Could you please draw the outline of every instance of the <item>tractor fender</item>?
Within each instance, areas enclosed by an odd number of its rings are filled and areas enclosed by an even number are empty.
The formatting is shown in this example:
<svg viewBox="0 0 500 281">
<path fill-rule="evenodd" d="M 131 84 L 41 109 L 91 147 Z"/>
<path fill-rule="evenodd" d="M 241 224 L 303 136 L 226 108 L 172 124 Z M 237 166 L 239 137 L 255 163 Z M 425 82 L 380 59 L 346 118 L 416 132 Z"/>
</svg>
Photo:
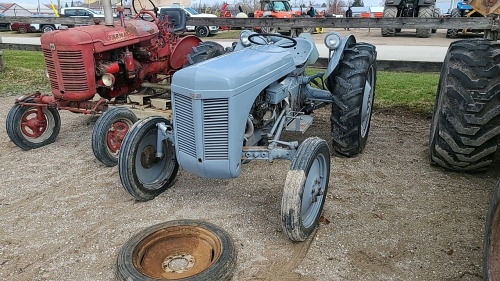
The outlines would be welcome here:
<svg viewBox="0 0 500 281">
<path fill-rule="evenodd" d="M 334 51 L 333 55 L 330 59 L 328 65 L 326 76 L 330 76 L 337 68 L 343 56 L 344 51 L 347 46 L 351 45 L 356 43 L 356 38 L 352 35 L 348 35 L 342 39 L 342 41 L 339 47 Z"/>
<path fill-rule="evenodd" d="M 436 0 L 419 0 L 418 2 L 418 6 L 435 6 L 436 2 Z"/>
<path fill-rule="evenodd" d="M 383 5 L 388 6 L 399 6 L 402 1 L 403 0 L 385 0 L 385 4 Z"/>
</svg>

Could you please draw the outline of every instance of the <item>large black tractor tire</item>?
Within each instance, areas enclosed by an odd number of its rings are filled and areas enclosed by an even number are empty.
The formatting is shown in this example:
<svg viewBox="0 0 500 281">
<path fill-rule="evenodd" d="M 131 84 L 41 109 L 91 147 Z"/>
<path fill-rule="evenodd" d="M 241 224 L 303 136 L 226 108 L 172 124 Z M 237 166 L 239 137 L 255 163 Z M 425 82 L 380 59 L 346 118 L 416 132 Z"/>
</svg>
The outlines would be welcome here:
<svg viewBox="0 0 500 281">
<path fill-rule="evenodd" d="M 459 35 L 459 30 L 457 29 L 448 29 L 446 35 L 447 38 L 457 38 Z M 460 11 L 456 8 L 455 8 L 451 10 L 451 17 L 461 17 L 461 15 Z"/>
<path fill-rule="evenodd" d="M 37 120 L 37 106 L 23 106 L 15 104 L 8 113 L 6 119 L 6 132 L 12 142 L 19 147 L 25 150 L 35 149 L 49 144 L 55 141 L 59 133 L 61 125 L 60 115 L 56 108 L 42 107 L 43 119 L 40 123 Z"/>
<path fill-rule="evenodd" d="M 395 18 L 397 17 L 397 13 L 398 11 L 397 6 L 386 6 L 384 7 L 383 16 L 385 18 Z M 382 28 L 381 29 L 381 33 L 383 37 L 391 37 L 395 36 L 396 32 L 396 29 Z"/>
<path fill-rule="evenodd" d="M 357 43 L 346 48 L 338 67 L 328 78 L 327 82 L 327 86 L 332 95 L 331 133 L 333 148 L 339 153 L 348 157 L 357 155 L 362 152 L 367 142 L 371 120 L 373 103 L 375 95 L 376 75 L 376 49 L 374 45 L 363 43 Z"/>
<path fill-rule="evenodd" d="M 201 42 L 198 46 L 194 47 L 191 53 L 187 55 L 187 61 L 184 67 L 190 66 L 195 64 L 212 58 L 217 57 L 225 53 L 224 47 L 218 43 L 211 41 L 204 41 L 206 42 Z"/>
<path fill-rule="evenodd" d="M 462 40 L 451 43 L 442 68 L 436 97 L 429 138 L 429 147 L 431 163 L 453 170 L 470 171 L 485 169 L 493 160 L 500 138 L 500 44 L 481 39 L 472 39 L 470 40 Z"/>
<path fill-rule="evenodd" d="M 135 123 L 126 135 L 121 145 L 121 149 L 118 159 L 118 170 L 121 182 L 124 188 L 138 201 L 147 201 L 153 199 L 167 189 L 173 184 L 178 172 L 179 166 L 176 160 L 175 148 L 171 142 L 167 141 L 162 142 L 163 158 L 156 158 L 158 129 L 156 123 L 164 123 L 169 126 L 171 122 L 161 117 L 153 116 L 141 120 Z"/>
<path fill-rule="evenodd" d="M 432 18 L 434 15 L 434 6 L 421 6 L 418 13 L 418 17 L 421 18 Z M 421 28 L 417 28 L 416 31 L 416 37 L 423 38 L 427 38 L 431 36 L 432 30 L 430 29 Z"/>
<path fill-rule="evenodd" d="M 326 141 L 317 137 L 312 137 L 306 139 L 299 147 L 293 159 L 285 182 L 282 200 L 281 211 L 282 226 L 284 231 L 292 241 L 303 241 L 307 239 L 317 226 L 324 206 L 325 199 L 327 195 L 330 171 L 330 151 Z"/>
<path fill-rule="evenodd" d="M 95 156 L 100 162 L 109 167 L 116 166 L 118 162 L 118 156 L 123 139 L 128 131 L 138 119 L 132 111 L 124 107 L 113 107 L 105 111 L 97 120 L 94 126 L 91 139 L 92 149 Z"/>
<path fill-rule="evenodd" d="M 158 224 L 143 230 L 136 234 L 127 241 L 119 252 L 116 263 L 116 279 L 125 281 L 134 280 L 152 281 L 165 280 L 194 281 L 204 281 L 209 280 L 230 281 L 237 263 L 237 253 L 233 241 L 227 232 L 218 226 L 204 221 L 194 220 L 177 220 Z"/>
<path fill-rule="evenodd" d="M 484 239 L 483 240 L 483 280 L 500 280 L 500 181 L 498 181 L 496 186 L 490 199 L 489 207 L 486 219 Z"/>
</svg>

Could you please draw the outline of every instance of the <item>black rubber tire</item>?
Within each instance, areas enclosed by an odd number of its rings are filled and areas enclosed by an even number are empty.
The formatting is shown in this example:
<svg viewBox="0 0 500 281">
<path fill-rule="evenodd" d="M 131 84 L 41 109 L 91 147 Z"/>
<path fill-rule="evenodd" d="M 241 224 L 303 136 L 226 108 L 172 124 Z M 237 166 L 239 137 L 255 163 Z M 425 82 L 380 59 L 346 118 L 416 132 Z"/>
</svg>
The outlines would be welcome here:
<svg viewBox="0 0 500 281">
<path fill-rule="evenodd" d="M 373 105 L 373 101 L 375 97 L 376 73 L 376 57 L 377 55 L 375 46 L 365 43 L 356 43 L 346 48 L 338 67 L 327 79 L 326 84 L 332 95 L 331 134 L 333 147 L 335 151 L 345 156 L 351 157 L 361 153 L 366 145 L 369 133 Z M 372 92 L 365 94 L 366 84 L 369 80 Z M 368 94 L 367 99 L 364 98 Z"/>
<path fill-rule="evenodd" d="M 179 279 L 167 279 L 170 280 L 195 281 L 215 280 L 226 281 L 231 280 L 237 261 L 237 253 L 233 242 L 229 234 L 221 228 L 211 223 L 198 220 L 177 220 L 158 224 L 145 229 L 136 234 L 127 241 L 121 249 L 118 255 L 116 265 L 116 279 L 125 281 L 134 280 L 152 281 L 155 280 L 168 280 L 160 278 L 152 278 L 142 274 L 134 265 L 138 250 L 141 246 L 141 241 L 150 238 L 153 234 L 168 233 L 168 229 L 174 229 L 180 227 L 188 227 L 199 228 L 213 236 L 217 239 L 220 246 L 220 252 L 217 259 L 209 266 L 204 270 L 195 275 Z M 158 260 L 159 266 L 162 266 L 163 260 Z M 191 234 L 186 231 L 185 235 Z M 142 247 L 147 247 L 147 245 L 143 245 Z"/>
<path fill-rule="evenodd" d="M 471 39 L 469 40 L 461 40 L 451 43 L 444 61 L 439 82 L 429 136 L 429 149 L 431 162 L 452 170 L 469 171 L 486 169 L 492 162 L 500 139 L 500 44 L 483 39 Z"/>
<path fill-rule="evenodd" d="M 154 161 L 159 160 L 151 156 L 156 153 L 157 123 L 164 123 L 169 126 L 171 122 L 162 117 L 152 116 L 135 122 L 126 135 L 121 145 L 121 151 L 118 157 L 118 170 L 121 182 L 124 188 L 138 201 L 147 201 L 153 199 L 167 189 L 173 184 L 179 169 L 173 144 L 167 140 L 163 142 L 163 150 L 164 156 L 159 163 Z M 149 154 L 145 155 L 146 148 L 155 150 L 154 151 L 148 150 Z"/>
<path fill-rule="evenodd" d="M 184 66 L 185 67 L 201 62 L 205 61 L 212 58 L 217 57 L 224 54 L 225 50 L 223 46 L 216 42 L 210 41 L 201 42 L 198 46 L 191 48 L 194 50 L 186 56 L 188 60 Z"/>
<path fill-rule="evenodd" d="M 18 33 L 24 34 L 28 32 L 28 29 L 24 26 L 19 26 L 17 32 L 18 30 Z"/>
<path fill-rule="evenodd" d="M 440 10 L 439 8 L 435 8 L 433 12 L 433 17 L 435 18 L 439 18 L 440 16 Z M 436 33 L 437 31 L 437 29 L 433 29 L 432 28 L 431 33 Z"/>
<path fill-rule="evenodd" d="M 116 166 L 118 162 L 118 156 L 121 143 L 127 132 L 138 119 L 132 111 L 124 107 L 112 107 L 105 111 L 97 120 L 93 128 L 91 142 L 93 152 L 95 156 L 100 162 L 109 167 Z M 118 125 L 119 133 L 113 137 L 114 132 L 116 132 L 114 125 Z M 108 143 L 108 140 L 113 141 L 113 143 Z"/>
<path fill-rule="evenodd" d="M 326 141 L 317 137 L 309 137 L 299 147 L 291 162 L 290 169 L 287 175 L 282 198 L 281 211 L 282 228 L 286 235 L 293 241 L 302 241 L 306 240 L 316 227 L 319 221 L 327 194 L 330 172 L 330 151 Z M 314 196 L 310 195 L 317 190 L 313 188 L 311 193 L 307 186 L 315 175 L 309 173 L 316 168 L 316 163 L 318 163 L 319 173 L 319 187 Z M 302 208 L 304 203 L 304 199 L 312 199 L 312 196 L 316 200 L 310 206 L 306 206 L 306 213 L 312 212 L 304 218 L 302 212 Z"/>
<path fill-rule="evenodd" d="M 398 11 L 397 6 L 386 6 L 384 7 L 383 16 L 385 18 L 395 18 L 397 17 L 397 13 Z M 384 37 L 391 37 L 395 36 L 396 32 L 396 29 L 382 28 L 381 29 L 381 35 Z"/>
<path fill-rule="evenodd" d="M 434 6 L 420 6 L 418 16 L 420 18 L 430 18 L 434 17 Z M 416 31 L 416 37 L 421 38 L 427 38 L 431 36 L 432 30 L 430 29 L 421 28 L 417 28 Z"/>
<path fill-rule="evenodd" d="M 206 37 L 208 37 L 210 35 L 210 31 L 208 26 L 197 26 L 195 29 L 196 36 L 201 38 Z"/>
<path fill-rule="evenodd" d="M 30 137 L 28 131 L 26 131 L 27 127 L 25 128 L 26 134 L 24 133 L 22 128 L 23 124 L 23 116 L 27 117 L 31 116 L 37 118 L 32 114 L 36 114 L 36 106 L 23 106 L 15 104 L 8 113 L 6 119 L 6 132 L 12 142 L 24 150 L 27 150 L 39 148 L 54 142 L 58 135 L 60 130 L 61 124 L 60 116 L 58 110 L 54 108 L 44 107 L 42 109 L 47 123 L 47 127 L 40 137 Z M 32 118 L 28 119 L 32 121 Z"/>
<path fill-rule="evenodd" d="M 483 280 L 498 280 L 500 277 L 500 181 L 498 181 L 490 200 L 488 212 L 486 217 L 485 230 L 483 242 Z"/>
<path fill-rule="evenodd" d="M 459 35 L 459 30 L 457 29 L 448 29 L 446 35 L 447 38 L 457 38 Z M 450 17 L 461 17 L 461 15 L 460 11 L 456 8 L 453 8 L 450 13 Z"/>
<path fill-rule="evenodd" d="M 55 29 L 55 27 L 51 25 L 44 25 L 41 29 L 42 33 L 46 33 L 52 31 L 56 30 Z"/>
</svg>

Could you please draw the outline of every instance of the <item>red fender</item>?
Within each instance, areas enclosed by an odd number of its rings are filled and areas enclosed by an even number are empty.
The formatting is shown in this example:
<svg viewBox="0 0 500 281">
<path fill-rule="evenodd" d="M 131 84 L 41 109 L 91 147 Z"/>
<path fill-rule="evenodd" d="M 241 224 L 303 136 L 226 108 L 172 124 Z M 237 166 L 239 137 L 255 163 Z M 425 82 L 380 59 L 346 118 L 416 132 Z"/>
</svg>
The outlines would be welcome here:
<svg viewBox="0 0 500 281">
<path fill-rule="evenodd" d="M 176 45 L 172 53 L 170 60 L 170 64 L 171 68 L 177 70 L 183 67 L 183 66 L 187 61 L 186 55 L 191 54 L 193 50 L 192 48 L 197 46 L 203 41 L 197 37 L 193 35 L 189 35 L 182 38 Z"/>
</svg>

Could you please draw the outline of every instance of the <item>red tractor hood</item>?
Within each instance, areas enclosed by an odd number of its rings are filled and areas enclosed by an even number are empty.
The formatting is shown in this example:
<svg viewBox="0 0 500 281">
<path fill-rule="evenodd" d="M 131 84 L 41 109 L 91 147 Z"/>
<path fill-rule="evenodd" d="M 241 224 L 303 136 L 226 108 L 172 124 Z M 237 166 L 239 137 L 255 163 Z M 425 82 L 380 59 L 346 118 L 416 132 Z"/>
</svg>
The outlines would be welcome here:
<svg viewBox="0 0 500 281">
<path fill-rule="evenodd" d="M 153 23 L 140 20 L 130 20 L 125 22 L 126 28 L 122 27 L 119 21 L 115 21 L 115 26 L 98 25 L 94 25 L 78 27 L 45 33 L 41 37 L 41 42 L 42 48 L 47 49 L 54 50 L 59 46 L 63 46 L 64 50 L 69 46 L 73 46 L 93 44 L 95 53 L 98 53 L 122 47 L 140 43 L 142 40 L 147 42 L 158 34 L 158 27 Z"/>
</svg>

